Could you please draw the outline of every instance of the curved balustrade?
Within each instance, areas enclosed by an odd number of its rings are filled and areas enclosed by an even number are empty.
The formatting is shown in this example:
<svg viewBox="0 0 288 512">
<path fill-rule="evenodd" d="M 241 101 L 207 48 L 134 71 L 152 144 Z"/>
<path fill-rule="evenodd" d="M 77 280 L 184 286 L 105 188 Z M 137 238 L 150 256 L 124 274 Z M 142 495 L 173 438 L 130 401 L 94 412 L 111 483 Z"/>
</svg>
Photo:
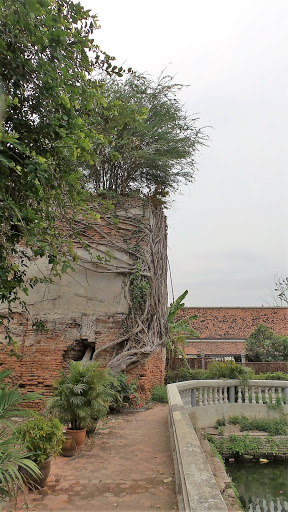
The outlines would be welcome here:
<svg viewBox="0 0 288 512">
<path fill-rule="evenodd" d="M 219 404 L 235 403 L 242 404 L 271 404 L 288 405 L 288 381 L 275 381 L 251 380 L 244 383 L 239 380 L 234 380 L 198 380 L 182 382 L 177 383 L 177 387 L 184 405 L 188 408 L 199 406 L 205 406 Z"/>
<path fill-rule="evenodd" d="M 167 385 L 169 408 L 169 424 L 173 449 L 178 503 L 179 512 L 227 512 L 227 508 L 215 480 L 197 437 L 194 426 L 198 427 L 213 426 L 217 419 L 235 414 L 244 414 L 250 417 L 266 417 L 271 415 L 277 417 L 283 411 L 275 410 L 271 411 L 263 404 L 276 404 L 283 405 L 284 412 L 288 413 L 288 381 L 273 381 L 251 380 L 244 383 L 239 380 L 194 380 Z"/>
</svg>

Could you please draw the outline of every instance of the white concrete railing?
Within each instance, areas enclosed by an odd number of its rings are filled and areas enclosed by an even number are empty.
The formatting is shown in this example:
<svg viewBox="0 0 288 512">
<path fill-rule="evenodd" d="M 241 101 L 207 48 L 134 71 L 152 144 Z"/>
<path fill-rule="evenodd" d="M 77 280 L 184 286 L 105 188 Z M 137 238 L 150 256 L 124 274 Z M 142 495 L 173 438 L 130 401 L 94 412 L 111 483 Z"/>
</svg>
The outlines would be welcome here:
<svg viewBox="0 0 288 512">
<path fill-rule="evenodd" d="M 188 409 L 184 404 L 178 389 L 179 384 L 168 384 L 167 389 L 169 408 L 169 427 L 172 445 L 176 482 L 176 490 L 178 502 L 178 508 L 179 512 L 227 512 L 227 508 L 221 494 L 199 441 L 194 428 L 188 416 Z"/>
<path fill-rule="evenodd" d="M 243 383 L 239 380 L 196 380 L 177 383 L 177 387 L 184 405 L 188 408 L 199 406 L 234 403 L 242 404 L 275 404 L 276 402 L 280 405 L 288 405 L 288 381 L 262 380 L 251 380 Z"/>
<path fill-rule="evenodd" d="M 194 380 L 167 385 L 169 409 L 169 423 L 173 452 L 176 480 L 176 488 L 179 512 L 228 512 L 225 504 L 195 432 L 194 426 L 198 427 L 213 426 L 218 418 L 242 414 L 252 417 L 278 417 L 282 410 L 288 414 L 288 381 L 268 381 L 252 380 L 242 384 L 240 380 Z M 270 410 L 263 404 L 275 404 L 276 402 L 282 405 L 282 409 Z"/>
</svg>

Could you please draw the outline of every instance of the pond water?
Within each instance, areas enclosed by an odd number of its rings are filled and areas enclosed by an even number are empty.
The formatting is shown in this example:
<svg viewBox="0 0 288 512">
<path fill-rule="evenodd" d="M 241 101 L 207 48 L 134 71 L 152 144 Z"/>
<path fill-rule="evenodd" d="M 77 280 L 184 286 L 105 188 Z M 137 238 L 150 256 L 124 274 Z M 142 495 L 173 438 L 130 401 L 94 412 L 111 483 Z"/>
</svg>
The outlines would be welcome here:
<svg viewBox="0 0 288 512">
<path fill-rule="evenodd" d="M 279 512 L 288 511 L 288 463 L 276 463 L 270 462 L 266 464 L 241 462 L 237 463 L 230 463 L 226 462 L 226 471 L 232 479 L 239 493 L 241 502 L 245 512 Z"/>
</svg>

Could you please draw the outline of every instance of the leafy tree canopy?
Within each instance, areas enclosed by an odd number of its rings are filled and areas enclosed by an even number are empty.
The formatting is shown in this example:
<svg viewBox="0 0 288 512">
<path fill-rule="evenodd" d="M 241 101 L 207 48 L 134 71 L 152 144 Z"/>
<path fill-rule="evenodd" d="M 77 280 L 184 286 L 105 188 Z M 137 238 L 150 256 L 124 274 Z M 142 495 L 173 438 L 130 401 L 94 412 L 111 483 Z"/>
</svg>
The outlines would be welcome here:
<svg viewBox="0 0 288 512">
<path fill-rule="evenodd" d="M 91 119 L 92 125 L 97 133 L 103 134 L 103 143 L 98 144 L 97 153 L 98 157 L 93 165 L 88 164 L 85 168 L 85 173 L 89 186 L 96 190 L 108 190 L 122 194 L 135 190 L 149 195 L 164 196 L 178 189 L 180 184 L 193 181 L 196 167 L 195 160 L 196 152 L 206 139 L 204 133 L 197 125 L 198 120 L 186 114 L 178 96 L 183 86 L 173 82 L 172 76 L 162 76 L 156 83 L 147 75 L 133 73 L 127 76 L 125 80 L 119 80 L 115 78 L 103 80 L 103 94 L 106 100 L 105 104 L 99 105 Z"/>
<path fill-rule="evenodd" d="M 161 197 L 177 189 L 182 182 L 192 181 L 195 173 L 195 155 L 205 138 L 195 119 L 185 113 L 177 95 L 183 86 L 174 83 L 171 77 L 161 77 L 156 84 L 148 76 L 133 74 L 119 81 L 124 70 L 113 64 L 113 58 L 101 51 L 93 39 L 98 19 L 73 0 L 2 0 L 0 7 L 0 62 L 2 89 L 0 111 L 3 118 L 0 136 L 0 303 L 8 303 L 8 309 L 17 300 L 19 290 L 26 293 L 40 281 L 49 280 L 72 267 L 77 259 L 71 240 L 74 220 L 85 207 L 90 191 L 107 190 L 122 194 L 140 189 L 142 193 Z M 27 278 L 27 269 L 31 258 L 47 256 L 51 271 L 49 276 Z M 65 232 L 60 230 L 65 223 Z"/>
<path fill-rule="evenodd" d="M 99 49 L 92 36 L 97 26 L 97 18 L 79 4 L 69 0 L 2 0 L 0 8 L 0 66 L 3 93 L 1 97 L 3 121 L 0 142 L 0 164 L 1 168 L 0 197 L 0 302 L 15 302 L 19 288 L 28 293 L 27 282 L 24 284 L 27 266 L 31 257 L 48 255 L 53 272 L 64 270 L 76 259 L 71 246 L 59 232 L 56 221 L 63 218 L 72 225 L 73 217 L 84 203 L 85 195 L 78 162 L 92 163 L 95 158 L 91 142 L 103 138 L 88 123 L 89 113 L 92 105 L 104 101 L 101 92 L 102 87 L 93 77 L 93 73 L 100 70 L 121 75 L 122 68 L 112 66 L 110 57 Z M 28 285 L 33 286 L 37 280 L 31 280 Z"/>
<path fill-rule="evenodd" d="M 275 334 L 271 329 L 261 323 L 249 336 L 246 341 L 246 349 L 249 362 L 250 361 L 288 361 L 288 337 Z"/>
</svg>

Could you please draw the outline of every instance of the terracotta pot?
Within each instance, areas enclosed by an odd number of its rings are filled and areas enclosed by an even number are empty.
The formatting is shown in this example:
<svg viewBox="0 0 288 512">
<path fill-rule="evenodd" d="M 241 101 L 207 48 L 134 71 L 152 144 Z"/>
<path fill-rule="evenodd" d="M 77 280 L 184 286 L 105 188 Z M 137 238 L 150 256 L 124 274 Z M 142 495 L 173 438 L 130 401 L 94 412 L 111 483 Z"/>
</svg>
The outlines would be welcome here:
<svg viewBox="0 0 288 512">
<path fill-rule="evenodd" d="M 51 465 L 52 457 L 47 458 L 43 463 L 38 466 L 42 474 L 42 477 L 38 477 L 30 474 L 25 468 L 19 468 L 19 470 L 26 482 L 27 486 L 34 490 L 40 487 L 41 488 L 45 487 L 45 485 L 51 470 Z"/>
<path fill-rule="evenodd" d="M 88 426 L 87 425 L 86 433 L 87 437 L 91 437 L 95 433 L 97 425 L 97 420 L 91 420 Z"/>
<path fill-rule="evenodd" d="M 73 430 L 69 428 L 67 428 L 67 432 L 75 442 L 77 449 L 84 443 L 86 436 L 86 429 L 78 430 Z"/>
<path fill-rule="evenodd" d="M 75 441 L 71 436 L 72 435 L 68 432 L 63 432 L 63 433 L 65 437 L 65 441 L 63 441 L 61 450 L 60 455 L 64 456 L 65 457 L 71 457 L 75 455 L 77 448 Z"/>
</svg>

